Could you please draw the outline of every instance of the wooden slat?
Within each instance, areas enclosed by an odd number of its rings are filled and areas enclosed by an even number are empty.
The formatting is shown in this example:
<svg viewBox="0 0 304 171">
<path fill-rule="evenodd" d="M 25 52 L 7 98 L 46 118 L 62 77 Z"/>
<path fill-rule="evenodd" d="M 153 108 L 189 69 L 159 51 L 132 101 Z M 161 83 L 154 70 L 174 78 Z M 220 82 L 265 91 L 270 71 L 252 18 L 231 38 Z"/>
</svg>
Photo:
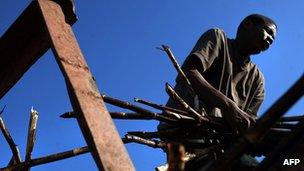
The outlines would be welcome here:
<svg viewBox="0 0 304 171">
<path fill-rule="evenodd" d="M 65 22 L 65 17 L 59 5 L 53 1 L 47 0 L 38 0 L 39 5 L 47 27 L 52 44 L 52 49 L 58 64 L 65 78 L 66 83 L 72 105 L 74 110 L 79 116 L 77 119 L 90 150 L 97 165 L 100 170 L 112 170 L 123 171 L 134 170 L 133 165 L 122 142 L 110 116 L 105 106 L 94 80 L 88 67 L 74 35 L 71 26 Z"/>
<path fill-rule="evenodd" d="M 43 26 L 43 21 L 37 10 L 38 5 L 36 1 L 33 1 L 25 10 L 5 33 L 1 36 L 0 41 L 0 99 L 8 92 L 23 75 L 50 47 L 49 42 L 46 31 Z"/>
</svg>

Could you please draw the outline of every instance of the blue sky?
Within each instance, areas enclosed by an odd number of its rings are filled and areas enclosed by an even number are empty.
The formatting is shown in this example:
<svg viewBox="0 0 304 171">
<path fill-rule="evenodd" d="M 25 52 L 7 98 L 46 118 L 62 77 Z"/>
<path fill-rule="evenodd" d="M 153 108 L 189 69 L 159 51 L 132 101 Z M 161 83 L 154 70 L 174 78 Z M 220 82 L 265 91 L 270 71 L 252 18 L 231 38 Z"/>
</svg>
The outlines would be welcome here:
<svg viewBox="0 0 304 171">
<path fill-rule="evenodd" d="M 251 58 L 258 65 L 264 74 L 266 81 L 266 98 L 260 110 L 261 114 L 300 77 L 304 70 L 304 59 L 303 44 L 304 38 L 303 21 L 304 15 L 303 10 L 304 2 L 300 0 L 263 0 L 259 1 L 243 0 L 221 0 L 205 1 L 195 0 L 191 1 L 173 0 L 164 1 L 156 0 L 111 1 L 99 0 L 84 1 L 76 0 L 76 10 L 79 20 L 73 27 L 83 53 L 102 93 L 128 101 L 132 102 L 133 98 L 137 97 L 164 104 L 168 98 L 163 88 L 166 81 L 174 85 L 176 73 L 166 55 L 155 48 L 163 44 L 170 45 L 179 62 L 183 61 L 201 34 L 210 28 L 215 27 L 223 29 L 231 39 L 235 36 L 238 24 L 246 16 L 253 13 L 265 14 L 277 22 L 278 28 L 277 38 L 269 50 Z M 86 145 L 76 121 L 59 119 L 59 115 L 72 109 L 69 100 L 63 78 L 50 50 L 43 57 L 39 59 L 23 77 L 0 102 L 0 107 L 6 105 L 6 110 L 2 116 L 15 141 L 18 145 L 24 159 L 30 107 L 32 106 L 39 111 L 39 116 L 37 138 L 33 154 L 34 158 Z M 157 166 L 165 162 L 165 154 L 160 150 L 136 144 L 128 144 L 126 147 L 137 171 L 153 170 Z M 78 157 L 32 168 L 33 171 L 76 170 L 97 170 L 93 160 L 89 153 Z M 27 0 L 2 0 L 0 7 L 0 36 L 10 26 L 31 1 Z M 158 123 L 154 121 L 115 121 L 116 126 L 122 137 L 127 131 L 141 130 L 146 131 L 155 131 Z M 3 137 L 0 135 L 0 167 L 6 166 L 11 156 L 11 152 Z M 303 114 L 304 101 L 303 97 L 287 114 Z M 109 111 L 122 111 L 124 110 L 108 105 Z"/>
</svg>

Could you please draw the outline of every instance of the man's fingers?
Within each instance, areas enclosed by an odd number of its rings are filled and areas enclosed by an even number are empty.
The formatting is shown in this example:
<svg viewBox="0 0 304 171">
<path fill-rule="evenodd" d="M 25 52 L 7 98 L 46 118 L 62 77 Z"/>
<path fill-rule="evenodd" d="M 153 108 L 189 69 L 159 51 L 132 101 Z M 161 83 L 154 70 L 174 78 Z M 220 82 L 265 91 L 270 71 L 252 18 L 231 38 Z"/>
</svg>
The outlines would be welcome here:
<svg viewBox="0 0 304 171">
<path fill-rule="evenodd" d="M 251 123 L 250 119 L 246 119 L 246 123 L 247 129 L 249 128 Z"/>
<path fill-rule="evenodd" d="M 251 118 L 250 117 L 250 122 L 253 123 L 257 122 L 256 121 L 255 119 Z"/>
<path fill-rule="evenodd" d="M 249 125 L 253 122 L 251 122 L 251 118 L 246 116 L 247 115 L 243 115 L 241 114 L 237 117 L 235 117 L 239 120 L 237 120 L 240 125 L 244 125 L 240 127 L 244 128 L 242 129 L 246 128 L 247 129 L 251 126 Z"/>
</svg>

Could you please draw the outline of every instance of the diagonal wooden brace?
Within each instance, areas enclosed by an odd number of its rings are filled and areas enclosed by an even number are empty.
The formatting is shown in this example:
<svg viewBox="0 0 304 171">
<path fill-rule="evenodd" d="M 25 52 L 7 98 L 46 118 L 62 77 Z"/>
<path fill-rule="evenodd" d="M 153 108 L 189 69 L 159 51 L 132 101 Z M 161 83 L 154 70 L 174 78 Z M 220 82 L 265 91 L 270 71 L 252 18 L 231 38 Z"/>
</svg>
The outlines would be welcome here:
<svg viewBox="0 0 304 171">
<path fill-rule="evenodd" d="M 66 11 L 65 3 L 56 3 L 62 1 L 40 0 L 34 0 L 9 29 L 0 39 L 0 77 L 1 81 L 0 86 L 0 98 L 2 98 L 9 90 L 35 62 L 38 59 L 50 48 L 52 49 L 62 73 L 63 73 L 73 109 L 79 115 L 78 122 L 95 162 L 100 170 L 128 171 L 135 169 L 122 142 L 95 83 L 94 79 L 85 60 L 74 35 L 70 24 L 74 22 L 72 17 L 64 16 L 72 13 Z"/>
</svg>

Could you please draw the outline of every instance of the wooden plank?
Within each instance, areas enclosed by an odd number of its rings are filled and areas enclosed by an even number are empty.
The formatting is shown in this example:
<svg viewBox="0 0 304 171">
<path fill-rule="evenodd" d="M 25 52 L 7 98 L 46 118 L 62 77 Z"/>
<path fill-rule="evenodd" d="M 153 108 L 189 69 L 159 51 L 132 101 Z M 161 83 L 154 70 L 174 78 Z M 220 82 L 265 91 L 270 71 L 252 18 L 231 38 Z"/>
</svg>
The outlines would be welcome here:
<svg viewBox="0 0 304 171">
<path fill-rule="evenodd" d="M 79 115 L 78 122 L 95 161 L 100 170 L 127 171 L 130 170 L 134 170 L 133 165 L 122 142 L 110 116 L 106 108 L 90 71 L 77 42 L 70 25 L 66 23 L 64 15 L 59 5 L 53 1 L 47 0 L 38 0 L 39 5 L 52 43 L 52 49 L 58 64 L 65 78 L 66 83 L 72 105 L 75 112 Z"/>
<path fill-rule="evenodd" d="M 1 36 L 0 41 L 0 99 L 8 92 L 23 75 L 50 47 L 49 42 L 46 31 L 43 26 L 43 21 L 41 15 L 39 15 L 38 6 L 37 1 L 32 1 L 32 2 L 17 19 L 7 31 Z"/>
</svg>

